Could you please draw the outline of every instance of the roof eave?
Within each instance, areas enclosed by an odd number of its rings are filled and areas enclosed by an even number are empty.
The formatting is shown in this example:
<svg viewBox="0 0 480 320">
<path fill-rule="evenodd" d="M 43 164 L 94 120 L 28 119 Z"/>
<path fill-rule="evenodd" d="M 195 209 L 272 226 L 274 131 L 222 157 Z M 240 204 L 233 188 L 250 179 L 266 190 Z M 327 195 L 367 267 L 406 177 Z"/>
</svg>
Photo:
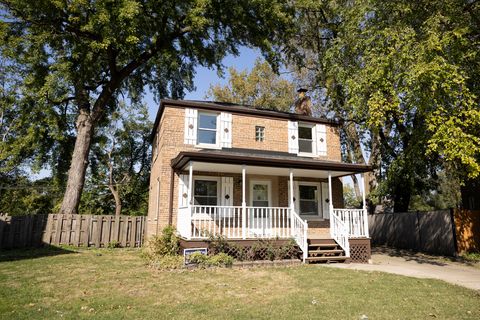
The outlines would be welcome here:
<svg viewBox="0 0 480 320">
<path fill-rule="evenodd" d="M 357 173 L 362 173 L 372 171 L 372 167 L 368 165 L 344 163 L 340 162 L 330 162 L 318 160 L 302 160 L 304 159 L 292 160 L 253 156 L 247 156 L 220 154 L 216 154 L 205 152 L 180 152 L 175 158 L 171 160 L 171 167 L 175 170 L 182 170 L 190 161 L 203 162 L 210 162 L 228 164 L 242 164 L 268 167 L 275 166 L 287 168 L 298 169 L 324 170 L 337 171 L 345 171 Z"/>
</svg>

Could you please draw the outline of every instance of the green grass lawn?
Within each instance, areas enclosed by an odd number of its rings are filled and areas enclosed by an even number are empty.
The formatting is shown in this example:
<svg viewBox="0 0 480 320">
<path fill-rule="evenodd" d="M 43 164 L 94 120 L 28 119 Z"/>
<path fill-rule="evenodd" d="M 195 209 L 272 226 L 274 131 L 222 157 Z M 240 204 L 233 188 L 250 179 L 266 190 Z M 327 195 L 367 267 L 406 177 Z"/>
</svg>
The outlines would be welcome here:
<svg viewBox="0 0 480 320">
<path fill-rule="evenodd" d="M 60 318 L 65 319 L 93 318 L 102 319 L 323 319 L 358 319 L 365 314 L 371 319 L 480 319 L 480 294 L 475 292 L 439 281 L 418 279 L 380 273 L 370 273 L 330 268 L 314 265 L 287 267 L 242 269 L 218 269 L 168 272 L 152 270 L 145 266 L 137 250 L 116 249 L 112 250 L 63 249 L 50 250 L 0 251 L 0 319 Z"/>
</svg>

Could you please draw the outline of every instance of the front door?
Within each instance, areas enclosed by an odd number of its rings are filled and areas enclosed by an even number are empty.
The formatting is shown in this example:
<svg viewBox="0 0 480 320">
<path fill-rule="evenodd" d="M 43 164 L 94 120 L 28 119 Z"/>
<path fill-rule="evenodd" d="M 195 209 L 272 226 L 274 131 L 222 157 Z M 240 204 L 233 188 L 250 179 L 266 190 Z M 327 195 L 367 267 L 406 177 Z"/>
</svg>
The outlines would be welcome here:
<svg viewBox="0 0 480 320">
<path fill-rule="evenodd" d="M 270 181 L 251 181 L 250 186 L 250 203 L 251 207 L 249 217 L 249 230 L 251 235 L 256 236 L 269 236 L 272 231 L 269 211 L 271 195 L 271 185 Z"/>
</svg>

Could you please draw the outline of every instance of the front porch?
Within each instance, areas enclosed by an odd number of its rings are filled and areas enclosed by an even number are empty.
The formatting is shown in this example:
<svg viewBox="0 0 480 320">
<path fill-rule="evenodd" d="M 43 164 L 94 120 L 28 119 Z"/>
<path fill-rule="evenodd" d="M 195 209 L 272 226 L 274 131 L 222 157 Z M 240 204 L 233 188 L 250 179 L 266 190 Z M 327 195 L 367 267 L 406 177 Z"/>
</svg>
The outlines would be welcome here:
<svg viewBox="0 0 480 320">
<path fill-rule="evenodd" d="M 368 238 L 368 221 L 365 207 L 358 209 L 346 209 L 334 207 L 334 202 L 342 203 L 332 195 L 332 179 L 352 173 L 346 170 L 314 170 L 307 168 L 288 168 L 214 162 L 199 162 L 189 158 L 189 162 L 180 162 L 179 179 L 179 199 L 177 211 L 177 230 L 185 240 L 200 240 L 215 236 L 222 236 L 231 241 L 254 239 L 294 239 L 303 254 L 304 261 L 310 258 L 309 245 L 314 238 L 330 239 L 343 250 L 346 258 L 350 258 L 350 248 L 349 239 L 358 238 Z M 278 206 L 282 203 L 288 203 L 288 206 Z"/>
</svg>

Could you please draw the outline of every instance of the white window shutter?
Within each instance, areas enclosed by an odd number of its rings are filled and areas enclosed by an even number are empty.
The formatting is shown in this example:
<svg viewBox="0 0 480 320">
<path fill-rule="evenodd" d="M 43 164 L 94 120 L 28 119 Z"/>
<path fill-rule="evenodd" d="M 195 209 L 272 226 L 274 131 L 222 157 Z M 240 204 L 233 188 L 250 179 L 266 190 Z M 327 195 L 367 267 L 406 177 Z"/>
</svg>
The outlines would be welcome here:
<svg viewBox="0 0 480 320">
<path fill-rule="evenodd" d="M 316 127 L 316 145 L 317 155 L 320 156 L 326 156 L 327 154 L 327 138 L 326 125 L 322 124 L 317 124 Z"/>
<path fill-rule="evenodd" d="M 226 206 L 232 206 L 233 204 L 233 177 L 222 177 L 221 180 L 221 205 Z"/>
<path fill-rule="evenodd" d="M 179 181 L 178 192 L 179 190 L 178 199 L 178 204 L 179 208 L 186 207 L 188 206 L 188 193 L 189 175 L 179 175 Z"/>
<path fill-rule="evenodd" d="M 288 152 L 291 153 L 298 154 L 299 149 L 298 144 L 298 122 L 294 121 L 288 121 Z"/>
<path fill-rule="evenodd" d="M 220 117 L 220 143 L 221 147 L 230 148 L 232 147 L 232 114 L 230 113 L 225 112 L 221 112 Z"/>
<path fill-rule="evenodd" d="M 197 122 L 198 112 L 196 109 L 186 108 L 185 111 L 185 121 L 184 138 L 184 142 L 185 144 L 194 145 L 197 143 Z"/>
</svg>

